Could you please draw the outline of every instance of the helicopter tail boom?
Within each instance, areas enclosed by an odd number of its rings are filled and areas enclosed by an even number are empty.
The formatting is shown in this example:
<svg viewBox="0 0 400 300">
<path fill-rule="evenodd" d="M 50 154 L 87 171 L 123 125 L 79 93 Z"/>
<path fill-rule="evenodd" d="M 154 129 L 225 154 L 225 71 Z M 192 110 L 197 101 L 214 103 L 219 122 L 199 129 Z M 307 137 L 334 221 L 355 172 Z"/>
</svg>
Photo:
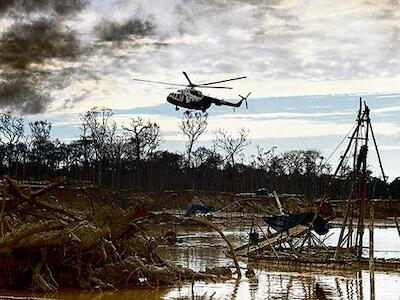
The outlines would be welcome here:
<svg viewBox="0 0 400 300">
<path fill-rule="evenodd" d="M 247 99 L 251 93 L 252 92 L 248 93 L 246 97 L 239 95 L 240 98 L 241 96 L 241 100 L 237 101 L 239 102 L 234 103 L 222 100 L 220 100 L 217 102 L 214 103 L 219 106 L 221 106 L 222 105 L 234 107 L 240 107 L 244 101 L 246 105 L 246 108 L 248 108 Z"/>
</svg>

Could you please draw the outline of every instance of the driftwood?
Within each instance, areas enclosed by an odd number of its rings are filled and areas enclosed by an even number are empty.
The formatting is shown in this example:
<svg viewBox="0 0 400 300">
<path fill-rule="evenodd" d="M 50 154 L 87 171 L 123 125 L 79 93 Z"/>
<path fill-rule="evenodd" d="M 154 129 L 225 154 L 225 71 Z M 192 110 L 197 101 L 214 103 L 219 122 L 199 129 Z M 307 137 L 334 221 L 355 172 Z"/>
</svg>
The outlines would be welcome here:
<svg viewBox="0 0 400 300">
<path fill-rule="evenodd" d="M 53 292 L 62 287 L 70 287 L 86 289 L 112 289 L 133 285 L 146 285 L 151 287 L 179 282 L 185 280 L 214 280 L 228 277 L 224 275 L 216 275 L 215 272 L 205 273 L 195 272 L 189 269 L 171 265 L 159 257 L 156 251 L 157 247 L 164 242 L 161 238 L 149 238 L 142 224 L 146 213 L 143 209 L 132 208 L 128 210 L 115 206 L 100 205 L 100 208 L 95 209 L 92 201 L 89 213 L 52 200 L 47 195 L 57 188 L 67 189 L 65 182 L 59 180 L 35 192 L 22 190 L 16 182 L 8 177 L 4 177 L 9 191 L 3 197 L 0 219 L 2 225 L 0 239 L 0 288 L 16 288 L 25 289 L 30 288 L 46 292 Z"/>
<path fill-rule="evenodd" d="M 232 256 L 235 266 L 238 278 L 240 279 L 241 277 L 241 270 L 238 261 L 237 256 L 235 250 L 233 246 L 223 233 L 221 229 L 211 222 L 206 219 L 198 217 L 197 217 L 192 218 L 192 219 L 204 225 L 208 226 L 213 229 L 217 231 L 227 244 L 229 249 L 230 253 Z"/>
</svg>

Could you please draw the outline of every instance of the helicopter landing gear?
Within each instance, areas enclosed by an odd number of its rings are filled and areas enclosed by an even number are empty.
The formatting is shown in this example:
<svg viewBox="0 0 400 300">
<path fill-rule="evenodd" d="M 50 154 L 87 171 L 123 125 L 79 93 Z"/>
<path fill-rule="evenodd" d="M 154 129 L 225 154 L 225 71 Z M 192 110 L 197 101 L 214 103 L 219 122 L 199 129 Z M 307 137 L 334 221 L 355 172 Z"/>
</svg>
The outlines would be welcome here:
<svg viewBox="0 0 400 300">
<path fill-rule="evenodd" d="M 178 106 L 176 106 L 175 109 L 177 112 L 179 110 Z"/>
</svg>

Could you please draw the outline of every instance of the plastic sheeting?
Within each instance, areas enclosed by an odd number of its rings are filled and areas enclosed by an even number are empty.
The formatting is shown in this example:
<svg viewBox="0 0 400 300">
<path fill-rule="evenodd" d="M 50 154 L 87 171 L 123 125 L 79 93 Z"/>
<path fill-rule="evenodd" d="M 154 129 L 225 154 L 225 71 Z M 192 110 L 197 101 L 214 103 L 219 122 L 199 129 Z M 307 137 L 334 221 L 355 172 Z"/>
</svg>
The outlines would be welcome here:
<svg viewBox="0 0 400 300">
<path fill-rule="evenodd" d="M 304 213 L 284 215 L 281 216 L 263 217 L 264 221 L 270 226 L 277 231 L 282 231 L 286 230 L 300 224 L 306 226 L 310 225 L 315 215 L 315 212 L 304 212 Z M 325 220 L 321 216 L 317 216 L 315 220 L 312 225 L 312 228 L 317 234 L 322 235 L 328 233 L 329 229 Z"/>
</svg>

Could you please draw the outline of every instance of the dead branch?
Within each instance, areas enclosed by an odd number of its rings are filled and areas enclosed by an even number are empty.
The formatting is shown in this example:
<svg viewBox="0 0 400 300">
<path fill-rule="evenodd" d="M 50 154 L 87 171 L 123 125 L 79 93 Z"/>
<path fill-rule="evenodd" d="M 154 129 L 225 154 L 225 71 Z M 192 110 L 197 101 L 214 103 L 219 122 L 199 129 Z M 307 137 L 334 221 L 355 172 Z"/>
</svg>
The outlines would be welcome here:
<svg viewBox="0 0 400 300">
<path fill-rule="evenodd" d="M 241 271 L 236 254 L 236 253 L 233 246 L 230 242 L 226 237 L 220 228 L 219 228 L 211 222 L 203 218 L 196 217 L 192 218 L 192 219 L 204 225 L 208 226 L 217 231 L 227 244 L 229 248 L 231 254 L 234 261 L 235 266 L 238 277 L 239 278 L 241 278 Z"/>
</svg>

